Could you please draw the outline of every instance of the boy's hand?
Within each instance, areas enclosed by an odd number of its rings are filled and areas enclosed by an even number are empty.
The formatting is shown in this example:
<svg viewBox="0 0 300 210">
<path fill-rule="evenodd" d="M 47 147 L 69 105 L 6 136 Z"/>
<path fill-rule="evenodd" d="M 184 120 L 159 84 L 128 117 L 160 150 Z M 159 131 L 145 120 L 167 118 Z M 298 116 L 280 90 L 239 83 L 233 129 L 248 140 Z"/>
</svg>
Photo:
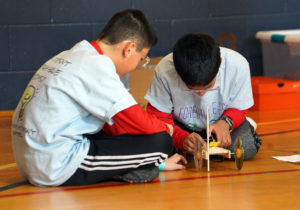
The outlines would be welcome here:
<svg viewBox="0 0 300 210">
<path fill-rule="evenodd" d="M 231 138 L 229 128 L 229 126 L 227 122 L 223 120 L 220 120 L 215 123 L 211 125 L 210 126 L 210 134 L 215 132 L 217 140 L 219 143 L 218 147 L 226 147 L 230 145 L 231 145 Z"/>
<path fill-rule="evenodd" d="M 184 164 L 185 165 L 187 164 L 187 160 L 182 156 L 176 153 L 177 154 L 175 154 L 167 159 L 165 162 L 165 166 L 163 170 L 166 171 L 174 170 L 178 170 L 185 169 L 185 168 Z"/>
<path fill-rule="evenodd" d="M 199 134 L 192 132 L 194 133 L 191 133 L 184 139 L 183 144 L 183 150 L 187 152 L 192 154 L 194 151 L 194 150 L 196 139 L 199 139 L 201 142 L 202 146 L 206 145 L 205 144 L 205 142 Z"/>
</svg>

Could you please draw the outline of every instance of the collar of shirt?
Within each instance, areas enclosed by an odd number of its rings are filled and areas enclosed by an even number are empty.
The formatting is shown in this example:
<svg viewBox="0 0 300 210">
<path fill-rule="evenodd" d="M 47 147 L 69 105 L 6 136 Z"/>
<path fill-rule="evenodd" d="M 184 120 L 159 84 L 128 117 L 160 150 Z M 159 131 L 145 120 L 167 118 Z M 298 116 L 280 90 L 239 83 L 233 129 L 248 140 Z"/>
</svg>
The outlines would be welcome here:
<svg viewBox="0 0 300 210">
<path fill-rule="evenodd" d="M 102 50 L 96 41 L 90 41 L 90 44 L 96 49 L 99 54 L 103 55 L 104 54 Z"/>
</svg>

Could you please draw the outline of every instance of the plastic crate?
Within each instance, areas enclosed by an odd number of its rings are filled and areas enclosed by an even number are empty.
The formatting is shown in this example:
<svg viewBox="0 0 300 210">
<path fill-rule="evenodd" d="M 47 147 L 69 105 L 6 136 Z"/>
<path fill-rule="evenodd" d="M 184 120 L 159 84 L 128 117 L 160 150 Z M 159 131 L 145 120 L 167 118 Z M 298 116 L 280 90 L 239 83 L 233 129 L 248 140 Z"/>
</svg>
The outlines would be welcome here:
<svg viewBox="0 0 300 210">
<path fill-rule="evenodd" d="M 264 111 L 269 110 L 292 109 L 296 109 L 300 108 L 300 81 L 289 80 L 260 76 L 253 76 L 251 79 L 254 102 L 254 106 L 250 108 L 253 110 L 259 110 Z"/>
<path fill-rule="evenodd" d="M 287 79 L 300 80 L 300 29 L 295 30 L 288 30 L 266 31 L 261 31 L 256 33 L 256 38 L 260 39 L 262 45 L 263 67 L 263 75 L 273 77 Z"/>
</svg>

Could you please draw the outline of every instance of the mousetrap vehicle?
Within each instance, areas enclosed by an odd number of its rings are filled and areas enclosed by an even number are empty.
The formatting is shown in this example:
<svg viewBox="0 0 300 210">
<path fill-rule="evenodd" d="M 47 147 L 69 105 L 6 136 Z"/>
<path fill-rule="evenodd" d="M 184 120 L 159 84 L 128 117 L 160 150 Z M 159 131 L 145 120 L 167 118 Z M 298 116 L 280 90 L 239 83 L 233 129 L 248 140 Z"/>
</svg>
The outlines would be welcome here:
<svg viewBox="0 0 300 210">
<path fill-rule="evenodd" d="M 239 170 L 241 169 L 243 165 L 244 155 L 244 149 L 242 143 L 242 139 L 239 137 L 236 138 L 235 145 L 235 153 L 231 153 L 231 151 L 227 149 L 220 147 L 218 147 L 218 143 L 214 138 L 209 136 L 209 117 L 208 106 L 207 108 L 207 116 L 206 131 L 207 139 L 211 140 L 212 141 L 207 141 L 206 146 L 202 147 L 202 145 L 199 139 L 197 140 L 196 141 L 194 152 L 194 160 L 195 166 L 197 170 L 201 170 L 203 165 L 203 159 L 208 161 L 207 162 L 207 171 L 210 171 L 210 156 L 213 155 L 219 155 L 230 159 L 233 154 L 235 155 L 235 161 L 237 169 Z"/>
</svg>

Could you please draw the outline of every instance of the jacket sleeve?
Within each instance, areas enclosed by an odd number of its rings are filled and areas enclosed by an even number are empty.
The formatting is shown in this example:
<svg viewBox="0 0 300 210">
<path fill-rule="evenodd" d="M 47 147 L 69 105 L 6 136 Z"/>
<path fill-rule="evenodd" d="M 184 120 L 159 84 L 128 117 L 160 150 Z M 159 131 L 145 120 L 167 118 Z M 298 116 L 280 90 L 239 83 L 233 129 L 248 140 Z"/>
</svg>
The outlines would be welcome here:
<svg viewBox="0 0 300 210">
<path fill-rule="evenodd" d="M 149 103 L 148 103 L 146 108 L 147 112 L 156 116 L 157 116 L 157 118 L 169 124 L 173 125 L 174 131 L 172 136 L 175 147 L 176 147 L 182 150 L 183 148 L 183 142 L 186 136 L 190 133 L 182 129 L 174 124 L 174 120 L 171 114 L 169 113 L 162 112 L 158 110 Z"/>
<path fill-rule="evenodd" d="M 231 119 L 233 124 L 233 129 L 231 130 L 233 130 L 238 127 L 242 124 L 246 116 L 246 114 L 248 110 L 241 110 L 232 108 L 228 108 L 230 109 L 225 110 L 222 116 L 226 116 L 230 118 Z"/>
<path fill-rule="evenodd" d="M 112 117 L 115 122 L 110 126 L 107 122 L 102 129 L 105 134 L 112 136 L 126 134 L 130 134 L 134 135 L 141 134 L 151 134 L 158 133 L 163 131 L 170 132 L 169 127 L 155 116 L 146 112 L 138 105 L 134 105 L 124 110 L 123 110 Z"/>
</svg>

